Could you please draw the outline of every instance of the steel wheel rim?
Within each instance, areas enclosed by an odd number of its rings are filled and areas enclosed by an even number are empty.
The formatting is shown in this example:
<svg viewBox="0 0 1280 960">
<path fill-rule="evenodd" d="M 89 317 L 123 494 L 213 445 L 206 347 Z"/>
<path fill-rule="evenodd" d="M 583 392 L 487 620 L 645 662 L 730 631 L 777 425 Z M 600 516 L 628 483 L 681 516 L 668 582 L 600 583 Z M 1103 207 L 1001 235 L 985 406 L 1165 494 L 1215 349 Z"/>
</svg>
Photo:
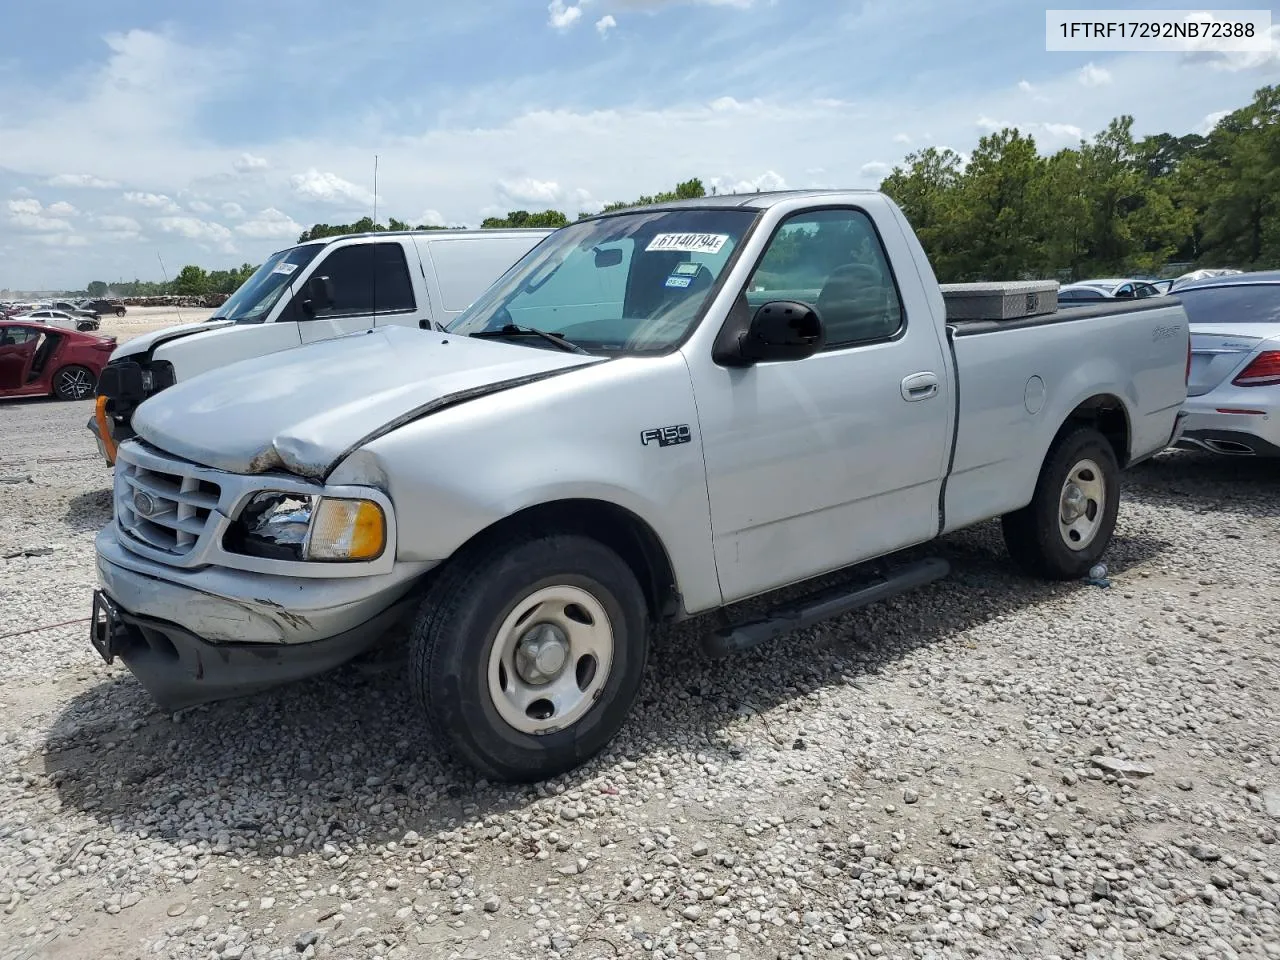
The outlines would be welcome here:
<svg viewBox="0 0 1280 960">
<path fill-rule="evenodd" d="M 1059 532 L 1064 544 L 1073 551 L 1080 551 L 1089 547 L 1096 538 L 1102 525 L 1106 504 L 1106 483 L 1101 469 L 1097 463 L 1089 458 L 1076 463 L 1069 472 L 1061 490 L 1058 517 Z"/>
<path fill-rule="evenodd" d="M 82 370 L 64 370 L 59 375 L 59 384 L 63 393 L 77 399 L 83 399 L 91 391 L 92 387 L 88 373 Z"/>
<path fill-rule="evenodd" d="M 504 721 L 518 732 L 543 736 L 570 726 L 587 713 L 599 697 L 608 678 L 614 654 L 614 631 L 603 605 L 589 591 L 569 585 L 555 585 L 535 591 L 516 603 L 497 631 L 489 657 L 487 680 L 491 702 Z"/>
</svg>

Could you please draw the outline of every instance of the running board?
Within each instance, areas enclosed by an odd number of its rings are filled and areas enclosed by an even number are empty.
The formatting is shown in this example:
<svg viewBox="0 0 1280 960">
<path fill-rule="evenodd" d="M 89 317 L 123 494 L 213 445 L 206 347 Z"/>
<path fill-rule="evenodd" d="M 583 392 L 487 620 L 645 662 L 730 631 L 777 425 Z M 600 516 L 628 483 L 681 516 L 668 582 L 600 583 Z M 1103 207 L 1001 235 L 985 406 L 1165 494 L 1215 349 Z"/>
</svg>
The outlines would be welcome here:
<svg viewBox="0 0 1280 960">
<path fill-rule="evenodd" d="M 927 558 L 903 566 L 891 572 L 884 568 L 884 572 L 870 583 L 862 581 L 855 585 L 844 584 L 792 601 L 769 612 L 761 618 L 725 627 L 705 637 L 704 650 L 712 657 L 725 657 L 748 650 L 783 635 L 862 608 L 948 576 L 950 564 L 941 558 Z"/>
</svg>

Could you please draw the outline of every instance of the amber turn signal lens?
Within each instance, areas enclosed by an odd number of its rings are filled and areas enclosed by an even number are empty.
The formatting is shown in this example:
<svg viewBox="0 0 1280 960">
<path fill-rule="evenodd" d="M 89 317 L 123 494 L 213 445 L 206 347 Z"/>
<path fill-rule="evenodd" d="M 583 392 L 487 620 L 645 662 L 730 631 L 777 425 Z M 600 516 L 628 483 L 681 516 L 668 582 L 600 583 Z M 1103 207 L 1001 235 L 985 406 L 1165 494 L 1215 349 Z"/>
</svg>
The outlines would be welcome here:
<svg viewBox="0 0 1280 960">
<path fill-rule="evenodd" d="M 306 551 L 308 559 L 347 561 L 376 559 L 386 547 L 386 523 L 384 514 L 380 506 L 372 501 L 322 498 L 312 520 Z"/>
</svg>

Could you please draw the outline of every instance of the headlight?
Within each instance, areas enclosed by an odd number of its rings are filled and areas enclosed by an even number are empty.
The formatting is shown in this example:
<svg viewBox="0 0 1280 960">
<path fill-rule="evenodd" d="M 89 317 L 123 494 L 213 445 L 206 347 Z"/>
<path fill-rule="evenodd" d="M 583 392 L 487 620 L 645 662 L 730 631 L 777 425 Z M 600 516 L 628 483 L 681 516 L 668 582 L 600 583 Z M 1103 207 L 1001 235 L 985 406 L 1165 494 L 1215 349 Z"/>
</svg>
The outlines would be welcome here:
<svg viewBox="0 0 1280 960">
<path fill-rule="evenodd" d="M 387 543 L 386 518 L 378 503 L 361 499 L 342 499 L 268 492 L 255 495 L 228 531 L 223 545 L 229 551 L 258 557 L 296 561 L 370 561 L 381 555 Z"/>
</svg>

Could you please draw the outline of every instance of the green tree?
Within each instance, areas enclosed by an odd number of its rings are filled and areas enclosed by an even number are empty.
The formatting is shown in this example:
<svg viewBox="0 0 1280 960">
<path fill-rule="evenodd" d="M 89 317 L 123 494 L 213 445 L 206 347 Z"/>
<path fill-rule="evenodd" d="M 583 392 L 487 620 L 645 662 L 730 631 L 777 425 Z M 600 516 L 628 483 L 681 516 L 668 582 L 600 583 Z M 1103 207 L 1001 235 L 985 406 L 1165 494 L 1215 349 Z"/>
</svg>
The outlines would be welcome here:
<svg viewBox="0 0 1280 960">
<path fill-rule="evenodd" d="M 92 298 L 101 298 L 106 296 L 108 291 L 108 286 L 105 281 L 95 280 L 88 284 L 86 290 L 87 295 Z"/>
<path fill-rule="evenodd" d="M 490 217 L 482 221 L 481 229 L 522 228 L 556 228 L 564 226 L 569 222 L 564 212 L 556 210 L 533 212 L 520 210 L 509 212 L 504 218 Z"/>
<path fill-rule="evenodd" d="M 195 265 L 185 265 L 173 283 L 174 292 L 179 295 L 190 296 L 200 296 L 209 292 L 209 276 L 203 268 Z"/>
</svg>

